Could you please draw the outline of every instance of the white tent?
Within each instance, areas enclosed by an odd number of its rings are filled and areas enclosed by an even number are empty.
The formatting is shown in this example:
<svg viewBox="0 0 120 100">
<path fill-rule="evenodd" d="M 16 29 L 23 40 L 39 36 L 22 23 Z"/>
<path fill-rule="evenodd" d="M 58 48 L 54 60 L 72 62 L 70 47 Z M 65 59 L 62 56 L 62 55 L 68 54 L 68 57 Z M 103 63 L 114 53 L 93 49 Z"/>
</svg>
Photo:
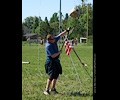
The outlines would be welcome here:
<svg viewBox="0 0 120 100">
<path fill-rule="evenodd" d="M 80 38 L 80 43 L 82 43 L 82 40 L 85 40 L 83 39 L 87 40 L 87 38 L 81 37 Z"/>
</svg>

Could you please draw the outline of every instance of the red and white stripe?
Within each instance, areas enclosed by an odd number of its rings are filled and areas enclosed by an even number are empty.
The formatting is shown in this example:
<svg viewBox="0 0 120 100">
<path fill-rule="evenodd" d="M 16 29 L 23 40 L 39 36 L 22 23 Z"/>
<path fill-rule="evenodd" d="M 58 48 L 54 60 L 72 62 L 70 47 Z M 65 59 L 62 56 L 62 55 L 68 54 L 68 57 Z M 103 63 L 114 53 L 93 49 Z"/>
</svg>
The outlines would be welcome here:
<svg viewBox="0 0 120 100">
<path fill-rule="evenodd" d="M 68 56 L 70 52 L 73 47 L 72 43 L 69 42 L 71 41 L 65 41 L 65 51 Z"/>
</svg>

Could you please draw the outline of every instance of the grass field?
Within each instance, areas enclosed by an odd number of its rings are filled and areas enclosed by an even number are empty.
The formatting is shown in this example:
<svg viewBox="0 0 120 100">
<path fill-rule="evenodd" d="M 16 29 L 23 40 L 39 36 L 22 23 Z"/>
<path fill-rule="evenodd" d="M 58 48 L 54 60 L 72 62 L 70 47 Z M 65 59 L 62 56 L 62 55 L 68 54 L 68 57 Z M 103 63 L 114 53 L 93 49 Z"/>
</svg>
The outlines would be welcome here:
<svg viewBox="0 0 120 100">
<path fill-rule="evenodd" d="M 44 91 L 46 87 L 46 83 L 48 78 L 48 76 L 45 72 L 45 68 L 44 65 L 46 60 L 45 47 L 43 44 L 42 48 L 40 44 L 38 45 L 32 44 L 29 46 L 25 43 L 23 43 L 22 46 L 22 61 L 30 62 L 30 64 L 22 64 L 22 100 L 93 100 L 93 82 L 81 64 L 77 57 L 73 51 L 72 49 L 71 52 L 70 51 L 74 63 L 80 78 L 81 82 L 81 84 L 76 73 L 73 65 L 69 56 L 65 54 L 65 50 L 64 47 L 61 56 L 62 73 L 59 77 L 56 84 L 56 88 L 59 93 L 60 94 L 52 94 L 48 96 L 44 95 L 43 92 Z M 74 48 L 80 58 L 82 62 L 87 64 L 88 65 L 86 68 L 87 70 L 93 78 L 93 46 L 88 44 L 79 44 L 76 46 L 74 46 Z"/>
</svg>

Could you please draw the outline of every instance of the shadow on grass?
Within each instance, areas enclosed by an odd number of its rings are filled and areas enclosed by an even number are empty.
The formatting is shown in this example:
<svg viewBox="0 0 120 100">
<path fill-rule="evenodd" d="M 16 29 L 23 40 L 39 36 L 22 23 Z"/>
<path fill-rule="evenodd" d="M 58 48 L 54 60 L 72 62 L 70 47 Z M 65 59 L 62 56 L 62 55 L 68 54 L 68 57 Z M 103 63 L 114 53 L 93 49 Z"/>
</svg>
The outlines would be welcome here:
<svg viewBox="0 0 120 100">
<path fill-rule="evenodd" d="M 88 96 L 93 96 L 93 94 L 86 93 L 82 93 L 75 91 L 77 92 L 71 92 L 61 93 L 62 95 L 75 96 L 87 97 Z"/>
</svg>

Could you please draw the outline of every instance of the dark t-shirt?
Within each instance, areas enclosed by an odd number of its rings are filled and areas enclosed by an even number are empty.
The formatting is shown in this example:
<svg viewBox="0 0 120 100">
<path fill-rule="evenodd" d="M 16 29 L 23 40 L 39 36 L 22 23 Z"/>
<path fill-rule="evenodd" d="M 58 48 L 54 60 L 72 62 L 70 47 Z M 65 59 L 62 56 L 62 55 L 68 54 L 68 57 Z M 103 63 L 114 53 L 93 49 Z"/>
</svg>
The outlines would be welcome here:
<svg viewBox="0 0 120 100">
<path fill-rule="evenodd" d="M 51 57 L 52 54 L 57 53 L 58 53 L 58 49 L 57 42 L 60 38 L 60 36 L 55 36 L 54 39 L 55 37 L 55 42 L 53 43 L 51 43 L 47 41 L 45 46 L 47 59 L 49 59 L 54 60 L 59 62 L 59 58 L 58 60 L 59 56 L 58 56 L 54 58 Z"/>
</svg>

